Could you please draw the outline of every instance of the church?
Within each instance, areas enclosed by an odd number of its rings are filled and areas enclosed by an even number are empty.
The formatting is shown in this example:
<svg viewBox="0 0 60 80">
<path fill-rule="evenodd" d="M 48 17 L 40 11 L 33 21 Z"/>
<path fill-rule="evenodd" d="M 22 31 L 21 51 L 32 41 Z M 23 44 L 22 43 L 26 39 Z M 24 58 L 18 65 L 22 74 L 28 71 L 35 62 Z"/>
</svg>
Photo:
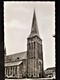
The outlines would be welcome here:
<svg viewBox="0 0 60 80">
<path fill-rule="evenodd" d="M 42 43 L 42 39 L 40 37 L 38 29 L 36 17 L 35 11 L 34 9 L 32 24 L 31 30 L 30 34 L 27 39 L 27 51 L 13 54 L 9 55 L 5 55 L 5 77 L 8 78 L 42 78 L 43 76 L 43 70 L 44 72 L 43 65 L 43 54 Z"/>
</svg>

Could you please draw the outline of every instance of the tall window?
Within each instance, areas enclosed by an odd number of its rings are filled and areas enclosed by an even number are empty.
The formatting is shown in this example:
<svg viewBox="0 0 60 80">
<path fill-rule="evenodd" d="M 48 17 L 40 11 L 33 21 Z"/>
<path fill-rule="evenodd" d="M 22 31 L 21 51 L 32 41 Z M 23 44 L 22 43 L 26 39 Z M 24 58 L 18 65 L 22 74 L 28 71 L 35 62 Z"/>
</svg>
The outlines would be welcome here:
<svg viewBox="0 0 60 80">
<path fill-rule="evenodd" d="M 11 74 L 11 67 L 9 68 L 10 70 L 9 69 L 10 72 L 10 76 Z"/>
<path fill-rule="evenodd" d="M 31 49 L 31 42 L 30 45 L 29 49 Z"/>
<path fill-rule="evenodd" d="M 11 67 L 11 76 L 12 74 L 12 65 Z"/>
<path fill-rule="evenodd" d="M 32 48 L 33 46 L 31 41 L 31 46 L 30 46 L 32 50 Z"/>
<path fill-rule="evenodd" d="M 7 67 L 5 68 L 6 74 L 7 76 Z"/>
<path fill-rule="evenodd" d="M 30 61 L 28 61 L 28 65 L 29 63 L 28 67 L 28 71 L 29 73 L 31 69 L 29 68 L 31 68 L 30 63 Z"/>
<path fill-rule="evenodd" d="M 41 62 L 39 62 L 39 72 L 41 69 Z"/>
<path fill-rule="evenodd" d="M 17 74 L 17 65 L 15 68 L 15 74 Z"/>
<path fill-rule="evenodd" d="M 6 68 L 6 76 L 7 74 L 7 66 Z"/>
<path fill-rule="evenodd" d="M 33 41 L 31 44 L 31 48 L 33 49 Z"/>
<path fill-rule="evenodd" d="M 29 50 L 28 54 L 28 58 L 31 58 L 31 52 Z"/>
<path fill-rule="evenodd" d="M 34 43 L 34 50 L 35 48 L 35 41 Z"/>
<path fill-rule="evenodd" d="M 13 77 L 14 75 L 14 66 L 13 68 Z"/>
<path fill-rule="evenodd" d="M 9 66 L 8 68 L 8 77 L 9 75 Z"/>
<path fill-rule="evenodd" d="M 29 47 L 30 50 L 30 42 L 28 47 Z"/>
</svg>

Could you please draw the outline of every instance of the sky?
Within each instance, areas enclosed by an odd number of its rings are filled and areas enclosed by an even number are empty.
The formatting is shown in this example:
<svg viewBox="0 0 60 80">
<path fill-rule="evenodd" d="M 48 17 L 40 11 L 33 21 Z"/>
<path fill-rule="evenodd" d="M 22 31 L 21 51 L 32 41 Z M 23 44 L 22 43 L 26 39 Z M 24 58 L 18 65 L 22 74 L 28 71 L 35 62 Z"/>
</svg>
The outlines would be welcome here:
<svg viewBox="0 0 60 80">
<path fill-rule="evenodd" d="M 55 38 L 52 36 L 55 35 L 55 4 L 54 0 L 53 2 L 49 1 L 51 2 L 45 1 L 46 2 L 42 1 L 43 2 L 37 1 L 36 2 L 30 1 L 31 2 L 24 1 L 26 2 L 20 1 L 4 1 L 4 41 L 6 49 L 6 54 L 8 55 L 16 53 L 17 54 L 19 52 L 27 51 L 27 38 L 29 35 L 31 31 L 32 23 L 33 16 L 34 10 L 35 9 L 36 16 L 39 32 L 40 36 L 42 40 L 43 50 L 44 67 L 44 69 L 48 68 L 49 67 L 54 67 L 55 65 Z"/>
</svg>

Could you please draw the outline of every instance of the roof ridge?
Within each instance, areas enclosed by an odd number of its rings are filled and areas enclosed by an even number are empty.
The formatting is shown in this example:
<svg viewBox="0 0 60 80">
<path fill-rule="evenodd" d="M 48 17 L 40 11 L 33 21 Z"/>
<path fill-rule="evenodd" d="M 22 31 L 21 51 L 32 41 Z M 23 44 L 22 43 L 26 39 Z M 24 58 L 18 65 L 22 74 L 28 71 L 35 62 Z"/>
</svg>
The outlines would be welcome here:
<svg viewBox="0 0 60 80">
<path fill-rule="evenodd" d="M 20 52 L 7 55 L 5 56 L 16 55 L 20 53 L 20 54 L 23 53 L 28 52 L 26 51 L 22 51 L 24 52 Z"/>
</svg>

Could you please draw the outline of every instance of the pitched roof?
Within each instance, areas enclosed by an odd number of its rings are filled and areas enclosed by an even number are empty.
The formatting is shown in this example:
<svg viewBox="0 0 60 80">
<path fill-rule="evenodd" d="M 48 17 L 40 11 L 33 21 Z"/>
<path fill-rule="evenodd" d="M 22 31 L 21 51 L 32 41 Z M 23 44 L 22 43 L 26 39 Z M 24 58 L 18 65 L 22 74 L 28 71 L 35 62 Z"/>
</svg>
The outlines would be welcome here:
<svg viewBox="0 0 60 80">
<path fill-rule="evenodd" d="M 5 62 L 14 61 L 22 60 L 23 59 L 27 59 L 27 51 L 23 52 L 21 52 L 9 55 L 6 55 L 5 60 Z"/>
<path fill-rule="evenodd" d="M 14 66 L 19 65 L 23 62 L 21 61 L 17 61 L 19 62 L 15 62 L 5 63 L 5 66 Z"/>
<path fill-rule="evenodd" d="M 39 33 L 37 23 L 35 11 L 34 9 L 33 19 L 32 23 L 31 32 L 28 38 L 36 35 L 39 37 Z"/>
<path fill-rule="evenodd" d="M 45 70 L 55 70 L 55 67 L 50 67 Z"/>
</svg>

